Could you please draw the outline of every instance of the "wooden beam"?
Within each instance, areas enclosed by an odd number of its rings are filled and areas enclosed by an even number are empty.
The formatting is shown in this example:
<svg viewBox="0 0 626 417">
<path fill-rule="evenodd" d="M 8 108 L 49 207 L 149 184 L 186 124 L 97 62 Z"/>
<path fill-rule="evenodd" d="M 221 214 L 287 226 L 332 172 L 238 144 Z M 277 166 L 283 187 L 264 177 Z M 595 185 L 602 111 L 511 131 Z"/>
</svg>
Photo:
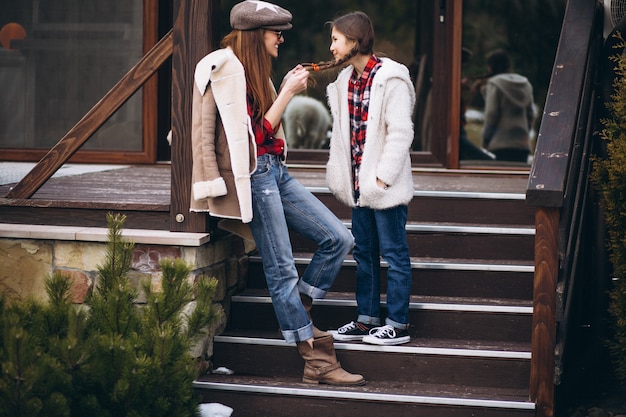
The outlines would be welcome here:
<svg viewBox="0 0 626 417">
<path fill-rule="evenodd" d="M 148 157 L 151 163 L 156 162 L 157 158 L 158 126 L 158 75 L 154 74 L 146 82 L 143 87 L 142 104 L 142 133 L 143 151 Z M 157 0 L 143 0 L 143 37 L 142 52 L 145 56 L 159 41 L 158 25 L 159 5 Z"/>
<path fill-rule="evenodd" d="M 540 207 L 536 212 L 535 261 L 531 358 L 530 391 L 530 399 L 536 403 L 536 417 L 552 417 L 554 412 L 554 381 L 555 359 L 554 352 L 556 341 L 556 291 L 559 267 L 558 244 L 559 209 Z"/>
<path fill-rule="evenodd" d="M 12 199 L 24 199 L 29 198 L 88 140 L 91 135 L 115 113 L 158 69 L 171 55 L 173 43 L 172 33 L 171 31 L 146 55 L 87 113 L 38 163 L 5 197 Z"/>
<path fill-rule="evenodd" d="M 461 50 L 462 32 L 462 0 L 448 0 L 444 1 L 437 1 L 434 8 L 433 49 L 432 99 L 431 122 L 431 152 L 445 167 L 455 169 L 459 167 L 458 152 L 459 147 L 460 111 Z"/>
</svg>

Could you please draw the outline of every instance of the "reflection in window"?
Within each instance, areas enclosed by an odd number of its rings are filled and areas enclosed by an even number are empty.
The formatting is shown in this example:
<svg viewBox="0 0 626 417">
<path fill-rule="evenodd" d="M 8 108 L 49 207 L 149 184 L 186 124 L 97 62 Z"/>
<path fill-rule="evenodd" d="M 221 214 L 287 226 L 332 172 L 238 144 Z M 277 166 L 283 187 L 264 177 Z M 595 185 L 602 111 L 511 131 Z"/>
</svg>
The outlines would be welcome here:
<svg viewBox="0 0 626 417">
<path fill-rule="evenodd" d="M 4 92 L 0 97 L 0 148 L 48 149 L 52 147 L 125 75 L 142 56 L 142 0 L 111 0 L 104 2 L 86 2 L 79 0 L 32 1 L 26 0 L 3 0 L 0 6 L 0 28 L 17 24 L 24 29 L 25 37 L 15 37 L 0 48 L 0 88 Z M 136 93 L 81 149 L 118 150 L 142 150 L 141 96 Z"/>
<path fill-rule="evenodd" d="M 536 142 L 536 136 L 540 126 L 542 110 L 546 97 L 557 47 L 566 3 L 561 0 L 546 0 L 541 2 L 489 0 L 463 0 L 463 46 L 471 53 L 464 62 L 462 72 L 462 84 L 473 85 L 475 89 L 465 95 L 465 129 L 468 140 L 477 147 L 484 146 L 485 112 L 485 97 L 479 90 L 493 74 L 487 63 L 489 54 L 496 50 L 503 50 L 508 53 L 510 61 L 506 73 L 516 73 L 526 78 L 532 86 L 535 118 L 532 124 L 531 137 L 531 160 Z M 476 162 L 482 160 L 474 158 L 468 158 Z M 495 163 L 504 163 L 500 159 Z"/>
</svg>

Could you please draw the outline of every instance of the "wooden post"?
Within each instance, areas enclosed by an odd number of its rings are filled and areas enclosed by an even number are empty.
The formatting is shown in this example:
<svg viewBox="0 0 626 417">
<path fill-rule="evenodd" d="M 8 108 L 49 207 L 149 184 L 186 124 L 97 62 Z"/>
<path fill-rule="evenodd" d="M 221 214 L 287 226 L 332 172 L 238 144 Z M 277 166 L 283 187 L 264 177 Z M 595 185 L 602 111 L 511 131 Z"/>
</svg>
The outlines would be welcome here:
<svg viewBox="0 0 626 417">
<path fill-rule="evenodd" d="M 460 113 L 461 48 L 462 34 L 462 0 L 446 0 L 438 3 L 435 9 L 433 35 L 434 42 L 433 49 L 433 67 L 431 125 L 431 150 L 434 156 L 447 168 L 455 169 L 459 167 L 459 145 Z"/>
<path fill-rule="evenodd" d="M 535 260 L 533 310 L 530 386 L 530 400 L 535 402 L 537 407 L 536 412 L 536 417 L 552 417 L 554 412 L 554 370 L 555 366 L 554 351 L 556 340 L 556 291 L 559 267 L 558 244 L 559 209 L 555 208 L 538 207 L 536 213 Z"/>
<path fill-rule="evenodd" d="M 172 164 L 170 217 L 171 231 L 198 232 L 208 231 L 208 214 L 190 212 L 192 160 L 191 139 L 191 115 L 193 88 L 193 75 L 196 63 L 212 50 L 214 31 L 219 14 L 219 0 L 174 0 L 174 21 L 173 25 L 174 45 L 172 60 L 172 131 L 171 164 Z"/>
<path fill-rule="evenodd" d="M 158 75 L 154 74 L 151 78 L 146 81 L 143 87 L 142 102 L 142 113 L 143 125 L 142 134 L 144 150 L 153 164 L 157 159 L 158 113 Z M 145 55 L 159 42 L 158 23 L 159 7 L 158 0 L 143 0 L 143 54 Z"/>
</svg>

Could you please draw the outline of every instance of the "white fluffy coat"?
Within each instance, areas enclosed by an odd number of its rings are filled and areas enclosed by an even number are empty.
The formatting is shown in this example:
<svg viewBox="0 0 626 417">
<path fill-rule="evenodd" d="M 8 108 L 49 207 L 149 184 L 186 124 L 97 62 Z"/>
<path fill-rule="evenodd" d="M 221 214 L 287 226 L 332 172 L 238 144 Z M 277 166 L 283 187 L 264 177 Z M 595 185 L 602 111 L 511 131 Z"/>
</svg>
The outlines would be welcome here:
<svg viewBox="0 0 626 417">
<path fill-rule="evenodd" d="M 369 112 L 360 176 L 360 193 L 359 206 L 380 210 L 408 204 L 413 197 L 414 191 L 411 169 L 410 150 L 414 136 L 412 117 L 415 101 L 415 95 L 408 70 L 405 66 L 387 58 L 382 58 L 382 65 L 375 75 L 370 95 Z M 351 131 L 348 104 L 348 84 L 353 70 L 353 66 L 348 66 L 338 75 L 337 80 L 326 87 L 333 124 L 329 159 L 326 172 L 327 184 L 338 200 L 350 207 L 355 207 L 357 203 L 354 198 L 351 162 Z M 377 177 L 390 187 L 385 189 L 377 185 Z"/>
</svg>

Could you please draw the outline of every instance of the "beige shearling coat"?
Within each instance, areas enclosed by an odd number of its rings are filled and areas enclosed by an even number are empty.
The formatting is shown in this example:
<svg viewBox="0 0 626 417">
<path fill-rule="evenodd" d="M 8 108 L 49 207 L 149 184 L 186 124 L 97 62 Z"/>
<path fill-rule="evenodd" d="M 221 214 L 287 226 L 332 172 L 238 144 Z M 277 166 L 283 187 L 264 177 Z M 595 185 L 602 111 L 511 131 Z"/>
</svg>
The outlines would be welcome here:
<svg viewBox="0 0 626 417">
<path fill-rule="evenodd" d="M 247 108 L 245 72 L 241 63 L 230 48 L 225 48 L 214 51 L 199 61 L 195 69 L 192 112 L 192 131 L 191 135 L 193 156 L 191 201 L 190 210 L 197 212 L 207 212 L 213 216 L 230 219 L 238 219 L 248 224 L 253 218 L 250 176 L 256 169 L 256 145 Z M 275 136 L 285 138 L 281 127 Z"/>
</svg>

